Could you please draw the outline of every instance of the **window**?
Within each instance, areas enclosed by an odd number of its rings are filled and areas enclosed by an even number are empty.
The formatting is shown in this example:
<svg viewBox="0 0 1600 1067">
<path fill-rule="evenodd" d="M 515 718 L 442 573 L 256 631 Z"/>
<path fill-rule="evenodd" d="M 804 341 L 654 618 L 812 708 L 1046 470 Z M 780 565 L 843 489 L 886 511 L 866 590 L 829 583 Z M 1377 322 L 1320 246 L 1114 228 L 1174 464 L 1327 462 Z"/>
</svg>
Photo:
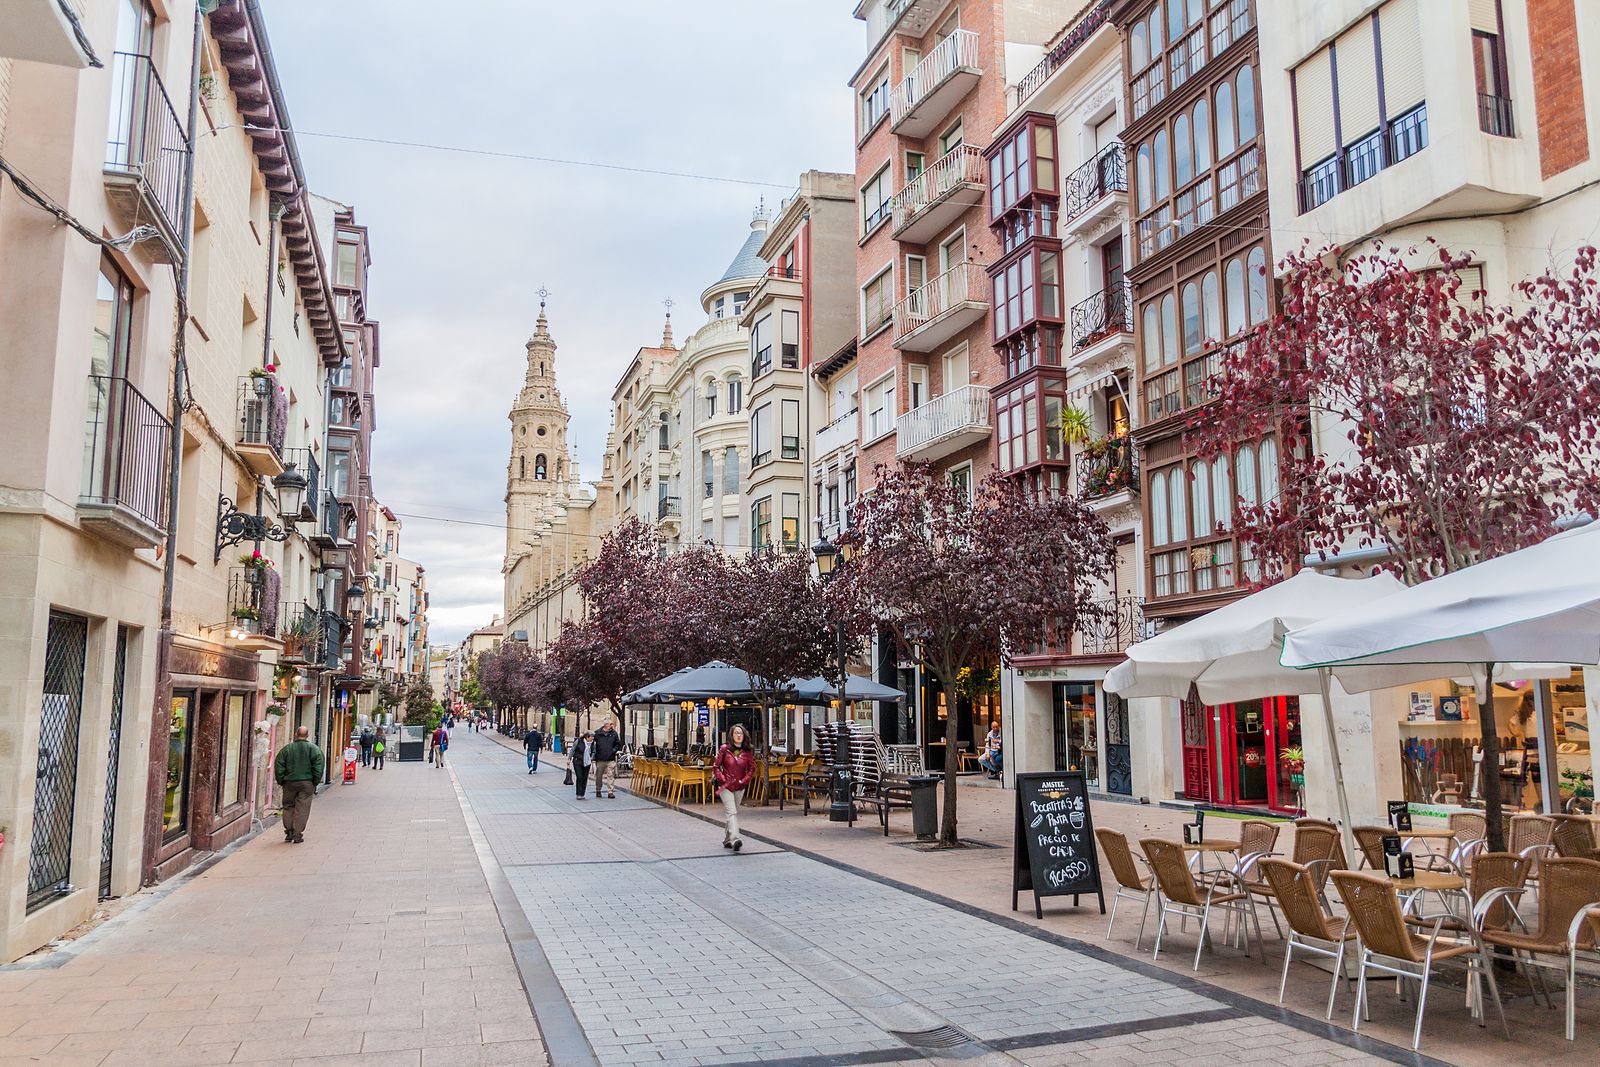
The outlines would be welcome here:
<svg viewBox="0 0 1600 1067">
<path fill-rule="evenodd" d="M 1225 267 L 1225 277 L 1227 328 L 1230 336 L 1243 332 L 1247 328 L 1244 264 L 1242 257 L 1235 257 L 1228 260 Z"/>
<path fill-rule="evenodd" d="M 862 287 L 862 321 L 861 336 L 865 338 L 871 336 L 891 321 L 893 311 L 892 266 L 889 266 Z"/>
<path fill-rule="evenodd" d="M 781 315 L 780 355 L 782 366 L 787 369 L 795 369 L 799 367 L 799 351 L 800 315 L 798 311 L 782 310 Z"/>
<path fill-rule="evenodd" d="M 1222 158 L 1232 153 L 1237 146 L 1233 89 L 1231 81 L 1222 81 L 1215 90 L 1216 113 L 1216 148 L 1218 157 Z"/>
<path fill-rule="evenodd" d="M 751 425 L 751 468 L 758 467 L 770 460 L 773 444 L 772 405 L 768 403 L 754 409 Z"/>
<path fill-rule="evenodd" d="M 330 382 L 331 386 L 348 388 L 352 386 L 353 376 L 352 364 L 349 359 L 346 359 L 330 372 Z"/>
<path fill-rule="evenodd" d="M 341 239 L 337 245 L 337 255 L 335 285 L 347 287 L 358 287 L 358 269 L 359 245 L 354 242 Z"/>
<path fill-rule="evenodd" d="M 908 364 L 906 369 L 907 375 L 907 391 L 906 396 L 908 411 L 917 409 L 927 402 L 929 398 L 928 379 L 928 368 L 921 364 Z"/>
<path fill-rule="evenodd" d="M 727 382 L 728 400 L 728 414 L 738 414 L 742 409 L 742 380 L 735 376 L 730 376 Z"/>
<path fill-rule="evenodd" d="M 90 373 L 99 376 L 123 377 L 128 374 L 131 353 L 134 288 L 111 260 L 102 257 L 97 285 L 96 304 L 90 355 Z"/>
<path fill-rule="evenodd" d="M 1470 5 L 1474 27 L 1472 38 L 1476 88 L 1478 95 L 1480 129 L 1491 135 L 1509 137 L 1514 135 L 1506 71 L 1505 51 L 1498 33 L 1478 28 L 1479 22 L 1493 18 L 1497 30 L 1498 20 L 1492 5 L 1485 0 L 1478 0 Z"/>
<path fill-rule="evenodd" d="M 997 428 L 996 433 L 998 465 L 1002 471 L 1010 471 L 1038 463 L 1040 458 L 1038 383 L 1031 380 L 998 396 L 996 402 Z"/>
<path fill-rule="evenodd" d="M 701 469 L 704 494 L 708 498 L 715 495 L 715 487 L 714 456 L 710 450 L 701 450 Z"/>
<path fill-rule="evenodd" d="M 969 352 L 967 344 L 963 343 L 955 349 L 942 356 L 942 378 L 944 392 L 949 392 L 969 384 Z"/>
<path fill-rule="evenodd" d="M 718 296 L 714 303 L 714 308 L 713 317 L 720 320 L 724 318 L 726 313 L 726 296 Z"/>
<path fill-rule="evenodd" d="M 780 454 L 783 459 L 800 459 L 800 442 L 799 431 L 800 401 L 793 399 L 780 400 L 780 417 L 779 434 Z"/>
<path fill-rule="evenodd" d="M 781 519 L 782 523 L 780 533 L 783 548 L 787 551 L 796 551 L 800 546 L 800 493 L 784 493 L 781 497 Z"/>
<path fill-rule="evenodd" d="M 548 467 L 547 458 L 545 454 L 541 453 L 536 455 L 535 460 L 534 476 L 535 480 L 543 481 L 547 479 Z"/>
<path fill-rule="evenodd" d="M 162 815 L 163 841 L 170 841 L 181 835 L 188 828 L 189 804 L 188 787 L 190 773 L 196 698 L 195 691 L 180 691 L 173 694 L 169 706 L 168 745 L 166 783 Z"/>
<path fill-rule="evenodd" d="M 666 451 L 670 449 L 669 430 L 669 424 L 668 417 L 666 412 L 660 412 L 658 422 L 658 435 L 657 448 L 661 451 Z"/>
<path fill-rule="evenodd" d="M 888 115 L 890 91 L 889 69 L 886 63 L 880 70 L 873 75 L 858 98 L 858 140 L 863 139 L 881 121 Z"/>
<path fill-rule="evenodd" d="M 921 175 L 925 168 L 925 155 L 920 152 L 909 152 L 905 153 L 906 177 L 907 185 Z"/>
<path fill-rule="evenodd" d="M 1044 123 L 1027 122 L 1004 141 L 986 151 L 989 171 L 989 193 L 991 217 L 997 219 L 1037 188 L 1051 193 L 1055 192 L 1054 149 L 1054 126 Z M 1032 143 L 1037 136 L 1040 157 L 1036 174 Z"/>
<path fill-rule="evenodd" d="M 891 213 L 893 192 L 890 186 L 889 164 L 886 162 L 873 177 L 861 188 L 860 195 L 862 226 L 862 237 L 868 235 L 889 218 Z"/>
<path fill-rule="evenodd" d="M 734 293 L 734 302 L 733 313 L 735 317 L 741 314 L 751 295 L 749 291 L 743 291 Z"/>
<path fill-rule="evenodd" d="M 724 450 L 723 467 L 723 495 L 737 496 L 740 489 L 740 460 L 738 448 L 729 446 Z"/>
<path fill-rule="evenodd" d="M 758 377 L 770 370 L 772 365 L 773 327 L 771 314 L 760 318 L 755 324 L 751 334 L 752 363 L 751 368 L 752 378 Z"/>
<path fill-rule="evenodd" d="M 1267 321 L 1267 287 L 1268 283 L 1264 247 L 1256 246 L 1247 254 L 1246 269 L 1248 288 L 1249 319 L 1251 326 Z"/>
<path fill-rule="evenodd" d="M 769 545 L 771 541 L 772 515 L 772 502 L 770 496 L 753 502 L 751 513 L 751 548 L 758 548 Z"/>
<path fill-rule="evenodd" d="M 716 418 L 717 412 L 718 386 L 716 380 L 712 379 L 706 385 L 704 394 L 706 419 Z"/>
<path fill-rule="evenodd" d="M 351 475 L 351 456 L 349 439 L 342 436 L 330 436 L 328 446 L 328 488 L 337 497 L 350 497 Z"/>
<path fill-rule="evenodd" d="M 870 441 L 882 436 L 894 429 L 895 414 L 894 379 L 892 374 L 882 380 L 868 387 L 866 391 L 865 408 L 867 414 L 866 425 L 866 440 Z"/>
<path fill-rule="evenodd" d="M 958 490 L 969 502 L 973 498 L 973 477 L 972 464 L 968 462 L 956 467 L 951 468 L 948 473 L 950 484 Z"/>
<path fill-rule="evenodd" d="M 958 118 L 955 123 L 940 136 L 939 147 L 941 156 L 950 152 L 964 143 L 962 120 Z"/>
</svg>

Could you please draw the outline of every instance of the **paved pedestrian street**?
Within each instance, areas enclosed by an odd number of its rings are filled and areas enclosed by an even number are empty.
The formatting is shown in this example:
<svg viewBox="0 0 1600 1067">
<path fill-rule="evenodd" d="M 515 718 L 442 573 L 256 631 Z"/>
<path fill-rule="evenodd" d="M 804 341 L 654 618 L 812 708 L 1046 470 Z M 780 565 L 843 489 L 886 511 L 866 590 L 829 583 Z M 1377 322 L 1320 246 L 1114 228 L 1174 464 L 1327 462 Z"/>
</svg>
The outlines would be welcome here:
<svg viewBox="0 0 1600 1067">
<path fill-rule="evenodd" d="M 0 970 L 0 1064 L 358 1064 L 442 1067 L 484 1064 L 888 1064 L 959 1063 L 1058 1065 L 1418 1062 L 1410 1053 L 1335 1031 L 1244 998 L 1093 950 L 1082 951 L 817 860 L 753 841 L 736 857 L 721 847 L 721 827 L 631 796 L 577 800 L 557 757 L 529 776 L 521 754 L 495 739 L 457 730 L 446 769 L 397 763 L 318 796 L 303 845 L 285 845 L 275 825 L 198 875 L 139 899 L 125 912 L 56 954 Z"/>
</svg>

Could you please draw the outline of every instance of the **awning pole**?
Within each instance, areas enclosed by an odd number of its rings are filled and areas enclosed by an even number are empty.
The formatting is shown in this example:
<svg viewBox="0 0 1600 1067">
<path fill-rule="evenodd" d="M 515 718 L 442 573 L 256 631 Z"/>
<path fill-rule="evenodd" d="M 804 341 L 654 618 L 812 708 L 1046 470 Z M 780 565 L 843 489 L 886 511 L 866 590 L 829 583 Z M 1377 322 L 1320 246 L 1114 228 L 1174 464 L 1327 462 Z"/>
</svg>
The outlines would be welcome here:
<svg viewBox="0 0 1600 1067">
<path fill-rule="evenodd" d="M 1356 854 L 1352 823 L 1345 782 L 1343 775 L 1335 724 L 1331 703 L 1331 668 L 1322 667 L 1317 669 L 1322 706 L 1328 738 L 1330 759 L 1332 766 L 1336 796 L 1341 824 L 1340 828 L 1344 844 L 1346 864 Z"/>
</svg>

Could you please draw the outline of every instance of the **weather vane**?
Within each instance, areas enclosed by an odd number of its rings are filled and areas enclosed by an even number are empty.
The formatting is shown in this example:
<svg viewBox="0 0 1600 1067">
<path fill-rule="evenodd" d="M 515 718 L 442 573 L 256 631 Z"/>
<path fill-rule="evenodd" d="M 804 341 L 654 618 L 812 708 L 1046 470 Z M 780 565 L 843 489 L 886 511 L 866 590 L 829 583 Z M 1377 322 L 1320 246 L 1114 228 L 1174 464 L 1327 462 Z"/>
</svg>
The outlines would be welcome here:
<svg viewBox="0 0 1600 1067">
<path fill-rule="evenodd" d="M 542 286 L 537 292 L 540 298 L 541 309 L 544 308 L 548 296 L 551 295 L 549 290 L 546 287 Z"/>
<path fill-rule="evenodd" d="M 670 296 L 662 301 L 664 307 L 666 308 L 667 314 L 670 318 L 671 310 L 675 306 L 675 302 Z"/>
</svg>

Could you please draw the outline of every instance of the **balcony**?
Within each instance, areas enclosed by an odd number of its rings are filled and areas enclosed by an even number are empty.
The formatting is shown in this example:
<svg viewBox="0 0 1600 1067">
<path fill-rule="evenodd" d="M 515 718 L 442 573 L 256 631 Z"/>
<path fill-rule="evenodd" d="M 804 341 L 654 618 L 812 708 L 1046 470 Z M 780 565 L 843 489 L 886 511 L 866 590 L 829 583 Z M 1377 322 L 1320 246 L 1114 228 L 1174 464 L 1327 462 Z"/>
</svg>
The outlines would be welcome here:
<svg viewBox="0 0 1600 1067">
<path fill-rule="evenodd" d="M 331 490 L 324 490 L 317 507 L 318 519 L 316 526 L 311 534 L 311 539 L 322 547 L 329 548 L 347 545 L 351 542 L 348 520 L 343 512 L 342 506 Z"/>
<path fill-rule="evenodd" d="M 307 484 L 299 515 L 284 517 L 301 521 L 314 522 L 318 519 L 321 496 L 320 467 L 311 448 L 287 448 L 283 453 L 286 470 L 291 465 L 306 478 Z"/>
<path fill-rule="evenodd" d="M 1512 103 L 1509 97 L 1490 94 L 1478 93 L 1478 104 L 1479 126 L 1482 131 L 1494 136 L 1507 137 L 1515 137 L 1515 130 Z"/>
<path fill-rule="evenodd" d="M 982 319 L 989 309 L 982 270 L 977 264 L 968 262 L 957 265 L 911 293 L 893 309 L 893 346 L 908 351 L 928 351 L 938 348 L 958 333 Z"/>
<path fill-rule="evenodd" d="M 1067 231 L 1075 234 L 1089 231 L 1124 208 L 1127 189 L 1126 158 L 1124 147 L 1120 142 L 1113 142 L 1076 170 L 1065 181 L 1062 215 Z"/>
<path fill-rule="evenodd" d="M 112 57 L 112 93 L 110 126 L 106 146 L 104 171 L 108 194 L 132 222 L 152 224 L 160 236 L 160 243 L 149 246 L 154 259 L 172 263 L 182 259 L 182 232 L 185 221 L 185 160 L 189 147 L 187 135 L 149 56 L 117 51 Z"/>
<path fill-rule="evenodd" d="M 971 145 L 961 145 L 942 156 L 897 193 L 893 201 L 893 234 L 896 240 L 917 244 L 925 244 L 953 225 L 961 214 L 983 202 L 983 163 L 981 150 Z"/>
<path fill-rule="evenodd" d="M 1110 501 L 1124 493 L 1138 493 L 1137 450 L 1125 435 L 1106 437 L 1089 443 L 1080 454 L 1077 465 L 1077 491 L 1080 497 L 1092 503 Z"/>
<path fill-rule="evenodd" d="M 1108 24 L 1108 13 L 1111 6 L 1110 0 L 1102 0 L 1087 12 L 1045 56 L 1038 65 L 1017 84 L 1015 107 L 1019 107 L 1041 87 L 1055 71 L 1061 68 L 1073 54 L 1077 51 L 1100 29 Z"/>
<path fill-rule="evenodd" d="M 900 83 L 891 94 L 891 129 L 898 135 L 910 138 L 921 138 L 930 135 L 981 77 L 979 36 L 973 31 L 957 30 L 933 48 Z"/>
<path fill-rule="evenodd" d="M 77 511 L 80 523 L 111 540 L 133 548 L 150 548 L 164 543 L 167 516 L 171 430 L 170 421 L 125 378 L 91 374 L 89 381 L 87 448 L 84 455 L 82 485 Z"/>
<path fill-rule="evenodd" d="M 284 470 L 284 447 L 288 410 L 288 396 L 272 375 L 240 376 L 237 386 L 235 441 L 237 450 L 251 470 L 259 476 L 275 477 Z"/>
<path fill-rule="evenodd" d="M 820 460 L 840 450 L 856 443 L 858 439 L 858 409 L 852 409 L 815 432 L 812 456 L 813 460 Z"/>
<path fill-rule="evenodd" d="M 968 385 L 953 390 L 900 416 L 896 423 L 897 459 L 932 461 L 983 441 L 991 435 L 991 405 L 989 388 L 977 385 Z"/>
<path fill-rule="evenodd" d="M 1143 598 L 1128 595 L 1104 598 L 1092 602 L 1089 612 L 1079 616 L 1070 630 L 1058 622 L 1051 626 L 1042 647 L 1035 646 L 1016 657 L 1021 664 L 1044 663 L 1070 657 L 1103 657 L 1120 655 L 1132 644 L 1153 636 L 1153 626 L 1145 619 Z"/>
<path fill-rule="evenodd" d="M 1109 290 L 1102 290 L 1071 308 L 1071 326 L 1072 348 L 1075 357 L 1106 340 L 1132 334 L 1134 327 L 1134 317 L 1131 285 L 1124 280 L 1121 285 Z"/>
<path fill-rule="evenodd" d="M 68 7 L 58 0 L 9 0 L 0 18 L 0 57 L 26 60 L 79 69 L 89 68 L 91 51 L 86 36 L 74 27 L 68 16 Z"/>
<path fill-rule="evenodd" d="M 349 626 L 348 621 L 336 612 L 324 610 L 320 612 L 321 622 L 319 641 L 316 646 L 320 668 L 329 671 L 339 671 L 344 665 L 342 650 L 346 631 Z"/>
<path fill-rule="evenodd" d="M 229 569 L 228 597 L 230 637 L 247 647 L 276 646 L 278 642 L 281 577 L 272 566 L 238 566 Z"/>
<path fill-rule="evenodd" d="M 677 497 L 665 497 L 658 500 L 657 515 L 658 520 L 676 522 L 681 519 L 682 511 L 681 499 Z"/>
<path fill-rule="evenodd" d="M 322 615 L 316 609 L 303 603 L 286 605 L 283 615 L 284 620 L 279 632 L 284 646 L 279 658 L 280 663 L 295 664 L 313 663 L 320 659 L 319 650 L 321 635 Z"/>
</svg>

